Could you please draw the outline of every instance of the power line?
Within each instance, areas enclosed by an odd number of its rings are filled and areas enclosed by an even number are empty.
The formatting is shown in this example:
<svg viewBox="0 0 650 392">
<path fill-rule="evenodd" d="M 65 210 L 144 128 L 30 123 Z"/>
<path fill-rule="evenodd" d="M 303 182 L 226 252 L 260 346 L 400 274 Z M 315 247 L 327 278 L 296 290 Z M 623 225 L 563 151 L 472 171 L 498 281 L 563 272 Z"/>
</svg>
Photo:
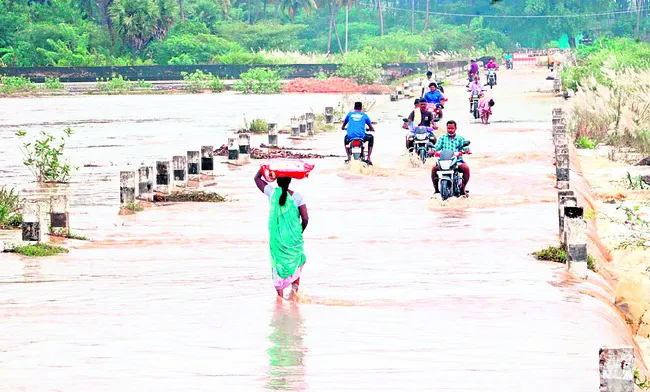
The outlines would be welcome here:
<svg viewBox="0 0 650 392">
<path fill-rule="evenodd" d="M 574 14 L 556 15 L 491 15 L 471 14 L 440 12 L 429 11 L 430 15 L 448 16 L 467 17 L 499 18 L 527 18 L 531 19 L 554 18 L 576 18 L 585 17 L 608 16 L 623 14 L 630 14 L 640 12 L 648 9 L 643 7 L 639 10 L 634 10 L 614 11 L 595 13 Z M 403 8 L 387 6 L 382 6 L 382 9 L 412 12 L 410 8 Z M 366 3 L 361 3 L 360 1 L 359 5 L 372 7 L 376 4 Z M 416 13 L 428 13 L 425 11 L 419 10 L 415 10 Z"/>
</svg>

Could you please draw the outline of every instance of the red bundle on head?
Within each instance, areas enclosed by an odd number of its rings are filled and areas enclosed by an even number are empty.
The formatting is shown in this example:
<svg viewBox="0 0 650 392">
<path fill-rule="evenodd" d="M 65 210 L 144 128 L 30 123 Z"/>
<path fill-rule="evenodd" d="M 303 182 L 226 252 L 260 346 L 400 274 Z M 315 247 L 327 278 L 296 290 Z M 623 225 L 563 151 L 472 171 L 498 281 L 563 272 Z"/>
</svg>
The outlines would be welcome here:
<svg viewBox="0 0 650 392">
<path fill-rule="evenodd" d="M 277 158 L 268 160 L 267 162 L 261 165 L 262 173 L 267 181 L 273 181 L 279 177 L 289 177 L 295 179 L 300 179 L 307 178 L 309 174 L 314 167 L 315 166 L 301 160 L 293 159 L 285 159 Z"/>
</svg>

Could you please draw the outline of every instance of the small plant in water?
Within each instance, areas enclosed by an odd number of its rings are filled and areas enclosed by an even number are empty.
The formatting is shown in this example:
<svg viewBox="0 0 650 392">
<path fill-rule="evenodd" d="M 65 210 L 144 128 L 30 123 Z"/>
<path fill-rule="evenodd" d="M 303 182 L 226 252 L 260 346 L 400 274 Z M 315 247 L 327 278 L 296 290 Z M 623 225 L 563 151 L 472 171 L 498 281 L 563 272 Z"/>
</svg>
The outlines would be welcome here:
<svg viewBox="0 0 650 392">
<path fill-rule="evenodd" d="M 125 203 L 122 207 L 124 209 L 132 211 L 137 212 L 143 211 L 143 208 L 136 202 L 127 202 L 129 203 Z"/>
<path fill-rule="evenodd" d="M 580 136 L 576 141 L 575 143 L 577 148 L 582 149 L 594 149 L 596 145 L 594 141 L 585 136 Z"/>
<path fill-rule="evenodd" d="M 26 256 L 31 257 L 42 257 L 51 256 L 63 253 L 68 253 L 69 251 L 65 248 L 42 243 L 36 244 L 21 246 L 14 248 L 13 252 Z"/>
<path fill-rule="evenodd" d="M 249 126 L 249 130 L 252 132 L 261 133 L 267 132 L 269 127 L 268 122 L 263 119 L 258 118 L 252 120 Z"/>
<path fill-rule="evenodd" d="M 645 390 L 649 390 L 650 388 L 650 380 L 648 380 L 647 376 L 643 375 L 643 380 L 641 380 L 640 370 L 635 368 L 634 373 L 634 379 L 635 385 L 641 389 Z"/>
<path fill-rule="evenodd" d="M 650 185 L 649 185 L 645 182 L 641 176 L 634 176 L 634 177 L 628 172 L 627 171 L 626 178 L 627 182 L 627 186 L 629 189 L 636 190 L 643 190 L 650 189 Z"/>
<path fill-rule="evenodd" d="M 61 160 L 65 146 L 65 137 L 71 137 L 73 131 L 68 127 L 64 132 L 65 136 L 60 137 L 60 142 L 56 142 L 56 138 L 51 134 L 41 131 L 41 138 L 37 138 L 34 142 L 24 143 L 21 149 L 25 157 L 23 164 L 28 167 L 35 177 L 37 182 L 52 182 L 65 183 L 69 181 L 73 167 Z M 17 131 L 16 136 L 23 137 L 28 134 L 24 131 Z"/>
<path fill-rule="evenodd" d="M 20 226 L 22 222 L 22 216 L 20 213 L 20 197 L 14 188 L 8 189 L 4 186 L 0 190 L 0 228 L 15 228 Z"/>
<path fill-rule="evenodd" d="M 64 89 L 64 85 L 60 80 L 59 78 L 47 78 L 46 76 L 44 85 L 47 90 L 60 90 Z"/>
<path fill-rule="evenodd" d="M 567 263 L 567 256 L 566 251 L 563 247 L 557 246 L 550 246 L 546 248 L 532 254 L 537 260 L 550 261 L 560 263 Z M 587 268 L 593 271 L 597 272 L 595 259 L 591 255 L 587 255 Z"/>
</svg>

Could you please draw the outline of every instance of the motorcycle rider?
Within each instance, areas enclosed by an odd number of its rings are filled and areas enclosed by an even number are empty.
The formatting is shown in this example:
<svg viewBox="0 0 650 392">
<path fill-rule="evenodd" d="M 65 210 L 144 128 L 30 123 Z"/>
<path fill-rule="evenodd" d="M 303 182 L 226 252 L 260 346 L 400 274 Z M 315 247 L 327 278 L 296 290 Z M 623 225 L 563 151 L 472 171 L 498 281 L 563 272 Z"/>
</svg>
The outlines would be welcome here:
<svg viewBox="0 0 650 392">
<path fill-rule="evenodd" d="M 364 142 L 368 142 L 367 158 L 366 162 L 372 166 L 371 155 L 374 143 L 374 136 L 370 134 L 366 133 L 366 124 L 368 127 L 370 132 L 375 132 L 369 117 L 362 109 L 362 102 L 355 102 L 354 107 L 354 111 L 349 112 L 343 121 L 342 130 L 346 130 L 346 124 L 347 126 L 347 133 L 344 138 L 344 144 L 346 149 L 347 157 L 346 163 L 349 163 L 351 156 L 351 152 L 348 146 L 351 140 L 356 138 L 363 139 Z"/>
<path fill-rule="evenodd" d="M 490 58 L 485 68 L 489 70 L 490 69 L 494 69 L 495 71 L 495 76 L 494 74 L 495 80 L 495 86 L 497 83 L 497 76 L 496 72 L 498 69 L 498 65 L 494 60 L 494 58 Z M 484 84 L 486 85 L 490 84 L 488 83 Z"/>
<path fill-rule="evenodd" d="M 505 57 L 505 61 L 506 61 L 507 68 L 512 69 L 513 67 L 513 57 L 512 53 L 508 52 Z"/>
<path fill-rule="evenodd" d="M 478 64 L 475 59 L 471 59 L 470 65 L 470 69 L 468 72 L 468 80 L 471 82 L 474 78 L 475 77 L 479 77 L 479 68 Z M 469 82 L 468 84 L 466 87 L 469 87 Z"/>
<path fill-rule="evenodd" d="M 412 139 L 415 133 L 415 128 L 421 126 L 428 127 L 432 127 L 435 125 L 434 118 L 434 114 L 430 111 L 427 110 L 427 102 L 423 99 L 419 99 L 419 113 L 413 110 L 408 117 L 408 122 L 404 122 L 402 127 L 405 129 L 409 129 L 409 123 L 413 124 L 413 128 L 409 130 L 406 139 L 406 148 L 410 151 L 412 151 L 414 147 Z M 437 139 L 434 133 L 430 131 L 429 136 L 429 140 L 431 144 L 435 144 Z M 416 119 L 416 114 L 420 114 L 418 115 Z"/>
<path fill-rule="evenodd" d="M 433 74 L 431 71 L 427 71 L 426 73 L 426 77 L 425 86 L 422 87 L 421 98 L 424 96 L 425 92 L 425 87 L 428 83 L 435 82 L 433 79 Z"/>
<path fill-rule="evenodd" d="M 429 84 L 430 91 L 423 95 L 425 100 L 428 104 L 435 104 L 438 109 L 440 113 L 440 118 L 442 118 L 442 104 L 448 100 L 437 88 L 437 84 L 433 82 Z"/>
<path fill-rule="evenodd" d="M 472 97 L 475 95 L 482 96 L 484 90 L 477 77 L 475 77 L 473 81 L 469 86 L 468 88 L 468 92 L 470 92 L 469 103 L 470 101 L 470 113 L 472 113 Z"/>
<path fill-rule="evenodd" d="M 465 154 L 471 154 L 469 147 L 463 147 L 465 140 L 463 137 L 456 135 L 457 123 L 453 120 L 447 121 L 447 134 L 441 135 L 433 149 L 435 151 L 449 150 L 456 151 L 461 151 Z M 461 195 L 467 196 L 466 187 L 470 178 L 470 170 L 468 165 L 463 160 L 462 155 L 458 160 L 458 167 L 463 176 L 463 186 L 461 190 Z M 438 170 L 437 165 L 433 165 L 431 176 L 434 188 L 434 194 L 439 193 L 437 171 Z"/>
</svg>

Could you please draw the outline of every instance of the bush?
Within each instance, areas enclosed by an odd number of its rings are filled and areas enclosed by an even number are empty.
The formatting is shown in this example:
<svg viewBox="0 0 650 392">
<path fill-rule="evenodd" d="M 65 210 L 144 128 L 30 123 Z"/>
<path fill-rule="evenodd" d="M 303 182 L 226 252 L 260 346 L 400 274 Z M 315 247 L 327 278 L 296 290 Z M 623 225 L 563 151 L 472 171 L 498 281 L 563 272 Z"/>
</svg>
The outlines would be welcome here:
<svg viewBox="0 0 650 392">
<path fill-rule="evenodd" d="M 36 88 L 36 84 L 32 83 L 29 78 L 21 77 L 12 77 L 4 76 L 0 78 L 0 93 L 9 94 L 26 91 L 32 90 Z"/>
<path fill-rule="evenodd" d="M 575 143 L 577 148 L 582 149 L 594 149 L 595 147 L 595 142 L 585 136 L 579 136 Z"/>
<path fill-rule="evenodd" d="M 97 80 L 96 87 L 101 91 L 110 93 L 117 92 L 117 93 L 122 92 L 130 91 L 132 88 L 132 84 L 128 80 L 120 75 L 111 77 L 111 79 L 104 79 L 100 78 Z"/>
<path fill-rule="evenodd" d="M 59 78 L 47 78 L 46 76 L 45 81 L 45 88 L 49 90 L 59 90 L 64 89 L 64 85 L 60 80 Z"/>
<path fill-rule="evenodd" d="M 22 222 L 22 216 L 20 213 L 20 205 L 21 201 L 19 196 L 15 189 L 7 189 L 4 185 L 0 190 L 0 228 L 15 227 L 19 227 Z"/>
<path fill-rule="evenodd" d="M 259 133 L 263 133 L 267 132 L 269 127 L 267 122 L 266 120 L 257 118 L 257 119 L 252 120 L 249 126 L 249 130 L 252 132 Z"/>
<path fill-rule="evenodd" d="M 55 137 L 41 130 L 41 139 L 37 139 L 32 143 L 24 143 L 22 148 L 25 158 L 22 163 L 28 167 L 35 177 L 37 182 L 53 182 L 64 183 L 68 182 L 73 168 L 68 164 L 61 161 L 65 144 L 64 137 L 60 138 L 61 142 L 57 145 L 54 145 Z M 69 128 L 64 131 L 65 136 L 68 137 L 74 132 Z M 16 136 L 23 137 L 28 135 L 23 131 L 17 131 Z"/>
<path fill-rule="evenodd" d="M 343 62 L 336 72 L 336 75 L 345 78 L 351 79 L 360 84 L 371 84 L 379 78 L 381 73 L 381 66 L 375 62 L 372 57 L 360 52 L 349 52 L 344 57 Z"/>
<path fill-rule="evenodd" d="M 563 247 L 555 246 L 550 246 L 538 252 L 533 252 L 533 256 L 538 260 L 549 261 L 560 263 L 567 263 L 567 256 L 566 251 Z M 592 271 L 597 272 L 595 259 L 591 255 L 587 255 L 587 268 Z"/>
<path fill-rule="evenodd" d="M 208 88 L 214 92 L 221 92 L 225 90 L 225 85 L 218 76 L 214 76 L 210 73 L 205 73 L 201 70 L 196 70 L 194 73 L 190 74 L 186 72 L 181 72 L 183 79 L 187 84 L 189 91 L 193 93 L 200 93 L 204 92 Z"/>
<path fill-rule="evenodd" d="M 250 93 L 261 94 L 269 94 L 281 92 L 280 77 L 276 71 L 268 68 L 254 68 L 240 75 L 240 79 L 235 83 L 234 88 L 236 90 L 246 94 Z"/>
<path fill-rule="evenodd" d="M 38 243 L 40 244 L 29 245 L 16 247 L 13 251 L 15 253 L 30 257 L 43 257 L 56 255 L 62 253 L 68 253 L 68 250 L 62 247 Z"/>
</svg>

